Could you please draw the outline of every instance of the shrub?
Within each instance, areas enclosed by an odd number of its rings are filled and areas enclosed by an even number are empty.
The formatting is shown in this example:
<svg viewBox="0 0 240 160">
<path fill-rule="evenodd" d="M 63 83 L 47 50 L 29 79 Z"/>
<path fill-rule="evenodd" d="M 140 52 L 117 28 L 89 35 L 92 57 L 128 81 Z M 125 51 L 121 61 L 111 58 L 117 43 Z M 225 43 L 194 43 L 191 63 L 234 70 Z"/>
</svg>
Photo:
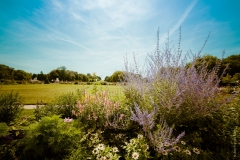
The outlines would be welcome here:
<svg viewBox="0 0 240 160">
<path fill-rule="evenodd" d="M 53 116 L 54 114 L 59 115 L 61 115 L 61 113 L 54 104 L 49 104 L 41 106 L 37 105 L 35 110 L 34 111 L 35 117 L 38 122 L 42 117 L 47 116 Z"/>
<path fill-rule="evenodd" d="M 157 120 L 161 119 L 166 122 L 168 126 L 176 126 L 173 130 L 173 135 L 176 135 L 185 130 L 186 135 L 184 138 L 195 143 L 190 144 L 191 146 L 198 145 L 202 149 L 206 150 L 210 149 L 212 153 L 217 153 L 215 139 L 220 137 L 215 132 L 214 125 L 217 122 L 217 117 L 215 115 L 221 107 L 228 104 L 232 97 L 222 96 L 218 89 L 219 84 L 221 80 L 221 75 L 219 78 L 219 72 L 220 64 L 218 64 L 211 70 L 207 70 L 207 62 L 204 61 L 200 64 L 196 65 L 198 57 L 199 57 L 203 48 L 196 54 L 193 54 L 190 50 L 190 54 L 193 55 L 192 60 L 192 64 L 186 67 L 186 63 L 189 58 L 189 53 L 182 57 L 182 52 L 180 49 L 180 42 L 177 50 L 172 47 L 168 37 L 165 48 L 160 51 L 159 48 L 159 42 L 157 42 L 157 47 L 155 53 L 147 57 L 146 66 L 141 71 L 136 63 L 131 67 L 126 60 L 125 66 L 126 68 L 124 84 L 125 94 L 129 104 L 133 109 L 135 103 L 138 107 L 138 111 L 142 116 L 146 113 L 153 113 L 155 114 L 153 122 L 157 125 L 158 124 Z M 220 124 L 216 125 L 220 127 L 225 123 L 218 121 Z M 138 118 L 138 122 L 141 126 L 140 119 L 142 118 Z M 220 116 L 224 115 L 220 112 Z M 166 131 L 163 127 L 162 131 Z M 206 139 L 205 137 L 212 137 Z M 145 120 L 144 123 L 148 123 Z M 206 41 L 203 46 L 204 48 Z"/>
<path fill-rule="evenodd" d="M 8 135 L 9 134 L 8 130 L 9 132 L 9 128 L 7 124 L 5 123 L 0 123 L 0 137 Z M 0 142 L 0 144 L 1 144 L 1 143 Z"/>
<path fill-rule="evenodd" d="M 143 135 L 140 134 L 139 133 L 137 138 L 134 138 L 130 139 L 130 142 L 125 142 L 125 145 L 123 147 L 126 151 L 125 158 L 128 159 L 133 159 L 131 160 L 138 159 L 143 159 L 141 160 L 152 158 L 150 155 L 150 153 L 149 149 L 150 149 L 148 144 L 147 141 Z"/>
<path fill-rule="evenodd" d="M 9 122 L 14 120 L 21 112 L 23 109 L 22 101 L 22 97 L 20 97 L 18 93 L 13 93 L 13 91 L 9 93 L 4 93 L 0 95 L 0 122 L 4 122 L 9 123 Z"/>
<path fill-rule="evenodd" d="M 63 119 L 62 119 L 55 115 L 54 115 L 50 117 L 43 117 L 40 122 L 34 124 L 30 126 L 30 127 L 25 138 L 23 139 L 25 142 L 24 154 L 23 159 L 37 159 L 52 158 L 57 159 L 62 158 L 70 153 L 70 151 L 71 147 L 75 147 L 80 139 L 82 135 L 82 132 L 78 129 L 73 126 L 73 122 L 64 122 Z"/>
<path fill-rule="evenodd" d="M 72 112 L 73 115 L 77 116 L 78 120 L 82 122 L 87 122 L 89 123 L 85 124 L 87 128 L 93 126 L 91 125 L 95 125 L 95 127 L 99 129 L 104 127 L 103 126 L 107 123 L 108 123 L 108 118 L 112 116 L 119 111 L 120 111 L 120 103 L 117 101 L 112 100 L 110 94 L 104 91 L 100 92 L 94 92 L 94 94 L 92 94 L 85 92 L 77 104 L 77 109 L 73 109 Z"/>
</svg>

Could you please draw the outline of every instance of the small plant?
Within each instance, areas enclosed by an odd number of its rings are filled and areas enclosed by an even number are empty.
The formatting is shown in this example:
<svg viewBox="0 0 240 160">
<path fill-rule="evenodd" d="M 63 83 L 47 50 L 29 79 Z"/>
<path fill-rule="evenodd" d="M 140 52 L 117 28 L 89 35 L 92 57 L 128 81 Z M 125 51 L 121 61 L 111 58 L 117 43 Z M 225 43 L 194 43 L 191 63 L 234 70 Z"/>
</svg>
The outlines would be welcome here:
<svg viewBox="0 0 240 160">
<path fill-rule="evenodd" d="M 50 117 L 43 117 L 39 122 L 32 125 L 30 127 L 25 138 L 23 139 L 25 142 L 24 154 L 24 158 L 31 159 L 57 158 L 63 157 L 68 154 L 70 153 L 70 148 L 76 146 L 78 141 L 80 140 L 82 134 L 83 133 L 74 127 L 73 126 L 73 122 L 68 123 L 63 121 L 64 120 L 55 115 L 54 115 Z"/>
<path fill-rule="evenodd" d="M 85 123 L 86 128 L 87 127 L 91 127 L 99 129 L 103 127 L 107 122 L 108 124 L 108 117 L 113 116 L 120 108 L 120 103 L 117 101 L 112 100 L 110 94 L 104 91 L 101 92 L 93 94 L 85 93 L 83 97 L 80 98 L 82 99 L 78 101 L 77 105 L 77 109 L 73 110 L 72 111 L 73 116 L 77 117 L 79 121 L 84 122 L 88 122 L 87 124 Z"/>
<path fill-rule="evenodd" d="M 117 160 L 121 157 L 117 154 L 119 151 L 117 147 L 110 147 L 103 144 L 99 144 L 93 149 L 92 153 L 96 159 L 105 160 L 109 159 L 113 160 Z"/>
<path fill-rule="evenodd" d="M 18 117 L 23 109 L 22 100 L 24 99 L 17 93 L 13 93 L 13 91 L 9 93 L 0 94 L 0 122 L 4 122 L 9 123 L 9 122 L 14 120 L 17 116 Z"/>
<path fill-rule="evenodd" d="M 122 147 L 127 151 L 125 152 L 127 152 L 125 156 L 126 159 L 129 160 L 137 160 L 135 159 L 143 160 L 151 158 L 149 149 L 149 145 L 148 145 L 147 141 L 143 135 L 139 134 L 137 138 L 130 139 L 130 142 L 125 142 L 125 146 Z"/>
<path fill-rule="evenodd" d="M 9 132 L 9 128 L 7 124 L 2 122 L 0 124 L 0 137 L 8 135 L 9 134 L 8 130 Z"/>
</svg>

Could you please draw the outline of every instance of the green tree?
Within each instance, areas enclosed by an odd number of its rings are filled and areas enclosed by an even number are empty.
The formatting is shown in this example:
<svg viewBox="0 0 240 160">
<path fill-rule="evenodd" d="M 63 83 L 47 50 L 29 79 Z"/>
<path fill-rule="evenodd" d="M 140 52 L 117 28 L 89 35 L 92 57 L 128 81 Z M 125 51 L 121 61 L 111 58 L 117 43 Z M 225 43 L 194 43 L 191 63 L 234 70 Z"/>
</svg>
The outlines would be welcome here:
<svg viewBox="0 0 240 160">
<path fill-rule="evenodd" d="M 111 76 L 107 78 L 107 81 L 114 82 L 121 82 L 122 81 L 124 77 L 124 73 L 121 71 L 115 71 Z"/>
<path fill-rule="evenodd" d="M 14 73 L 14 79 L 17 80 L 30 80 L 32 76 L 31 74 L 26 72 L 22 70 L 15 70 Z"/>
<path fill-rule="evenodd" d="M 90 81 L 89 80 L 89 77 L 87 75 L 83 74 L 78 74 L 78 77 L 79 81 L 86 82 Z"/>
<path fill-rule="evenodd" d="M 33 75 L 32 73 L 32 79 L 34 79 L 34 78 L 38 77 L 38 75 L 34 73 Z"/>
<path fill-rule="evenodd" d="M 4 79 L 13 80 L 14 78 L 14 68 L 12 68 L 8 66 L 1 64 L 0 65 L 0 79 Z"/>
<path fill-rule="evenodd" d="M 199 68 L 200 65 L 201 67 L 204 63 L 206 66 L 208 71 L 214 70 L 212 69 L 217 66 L 219 63 L 220 65 L 221 60 L 215 56 L 213 56 L 208 54 L 202 57 L 197 58 L 195 66 L 195 68 Z M 192 62 L 191 62 L 187 64 L 186 67 L 188 67 L 192 65 Z"/>
<path fill-rule="evenodd" d="M 228 64 L 228 67 L 226 71 L 226 74 L 228 74 L 232 76 L 236 73 L 239 73 L 240 69 L 240 54 L 236 55 L 232 55 L 228 57 L 223 60 L 223 67 L 226 67 Z"/>
<path fill-rule="evenodd" d="M 57 69 L 53 70 L 49 73 L 49 79 L 52 80 L 57 80 L 55 79 L 61 77 L 59 76 L 60 74 L 60 70 L 55 70 Z"/>
<path fill-rule="evenodd" d="M 57 70 L 60 70 L 60 75 L 59 79 L 64 80 L 66 80 L 66 69 L 68 69 L 64 66 L 60 66 L 62 67 L 58 67 Z"/>
</svg>

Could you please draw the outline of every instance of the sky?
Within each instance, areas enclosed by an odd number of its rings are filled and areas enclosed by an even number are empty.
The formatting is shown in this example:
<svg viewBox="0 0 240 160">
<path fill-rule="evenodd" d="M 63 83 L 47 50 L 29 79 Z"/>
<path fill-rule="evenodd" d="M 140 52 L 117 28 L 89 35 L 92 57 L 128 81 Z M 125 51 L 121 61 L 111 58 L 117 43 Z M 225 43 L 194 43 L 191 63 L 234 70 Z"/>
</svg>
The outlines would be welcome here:
<svg viewBox="0 0 240 160">
<path fill-rule="evenodd" d="M 13 0 L 0 0 L 0 64 L 2 64 L 31 73 L 39 73 L 42 71 L 46 74 L 59 67 L 64 66 L 69 70 L 75 71 L 85 74 L 94 72 L 103 79 L 107 76 L 111 76 L 115 70 L 124 70 L 124 59 L 128 59 L 131 64 L 133 57 L 133 53 L 136 57 L 136 62 L 142 65 L 149 54 L 153 54 L 156 48 L 157 36 L 157 31 L 159 26 L 159 37 L 160 49 L 164 48 L 168 34 L 173 46 L 177 46 L 179 39 L 179 29 L 181 26 L 181 48 L 184 54 L 190 50 L 196 54 L 202 47 L 209 33 L 211 33 L 202 54 L 209 54 L 221 58 L 222 52 L 225 49 L 225 57 L 234 54 L 240 54 L 240 0 L 128 0 L 23 0 L 19 1 Z"/>
</svg>

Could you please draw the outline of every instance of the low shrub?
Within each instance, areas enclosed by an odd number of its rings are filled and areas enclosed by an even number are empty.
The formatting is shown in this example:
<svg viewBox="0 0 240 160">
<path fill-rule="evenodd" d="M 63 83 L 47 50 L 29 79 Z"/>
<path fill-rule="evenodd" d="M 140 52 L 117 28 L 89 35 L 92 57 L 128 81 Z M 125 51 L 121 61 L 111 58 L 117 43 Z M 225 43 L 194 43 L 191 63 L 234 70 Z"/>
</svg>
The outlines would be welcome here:
<svg viewBox="0 0 240 160">
<path fill-rule="evenodd" d="M 8 130 L 9 132 L 9 128 L 7 124 L 2 122 L 0 124 L 0 137 L 2 137 L 8 135 L 9 134 Z M 1 144 L 1 143 L 0 142 L 0 144 Z"/>
<path fill-rule="evenodd" d="M 53 158 L 54 159 L 62 159 L 67 155 L 69 154 L 72 148 L 70 147 L 76 147 L 80 139 L 83 134 L 84 133 L 80 131 L 80 129 L 75 128 L 73 123 L 72 121 L 64 122 L 64 120 L 55 115 L 51 116 L 47 116 L 42 118 L 38 123 L 32 124 L 27 132 L 27 136 L 23 139 L 25 144 L 24 153 L 20 159 L 44 159 L 48 158 L 49 159 Z"/>
<path fill-rule="evenodd" d="M 14 93 L 13 91 L 9 93 L 4 93 L 0 95 L 0 122 L 4 122 L 9 123 L 9 122 L 14 120 L 20 114 L 23 109 L 22 101 L 23 99 L 18 93 Z"/>
</svg>

